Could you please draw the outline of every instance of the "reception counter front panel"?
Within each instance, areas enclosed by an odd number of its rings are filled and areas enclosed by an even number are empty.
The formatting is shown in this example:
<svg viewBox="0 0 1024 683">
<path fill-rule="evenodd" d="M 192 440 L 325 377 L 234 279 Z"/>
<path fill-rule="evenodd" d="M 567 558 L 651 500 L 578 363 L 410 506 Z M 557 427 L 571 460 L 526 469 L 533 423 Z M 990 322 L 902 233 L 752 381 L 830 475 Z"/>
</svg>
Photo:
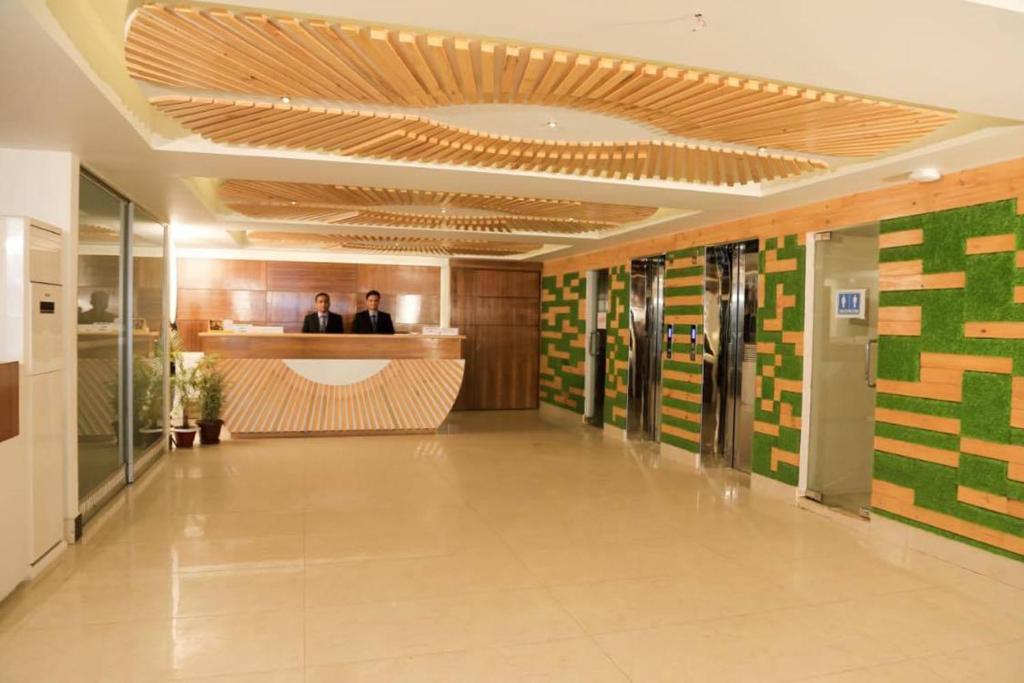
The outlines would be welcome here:
<svg viewBox="0 0 1024 683">
<path fill-rule="evenodd" d="M 217 355 L 227 383 L 223 416 L 227 429 L 236 437 L 428 433 L 436 431 L 451 410 L 461 386 L 464 368 L 461 337 L 412 335 L 237 334 L 213 332 L 199 335 L 204 353 Z"/>
</svg>

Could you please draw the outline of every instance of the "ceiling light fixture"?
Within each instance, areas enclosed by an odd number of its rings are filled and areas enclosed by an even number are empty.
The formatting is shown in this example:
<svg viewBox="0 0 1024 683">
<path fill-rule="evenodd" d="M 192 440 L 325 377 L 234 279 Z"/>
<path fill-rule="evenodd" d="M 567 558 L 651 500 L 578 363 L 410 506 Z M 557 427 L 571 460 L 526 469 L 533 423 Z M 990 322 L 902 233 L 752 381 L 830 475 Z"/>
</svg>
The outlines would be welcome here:
<svg viewBox="0 0 1024 683">
<path fill-rule="evenodd" d="M 768 151 L 767 147 L 762 146 L 757 148 L 757 152 L 762 155 L 767 153 Z"/>
<path fill-rule="evenodd" d="M 549 120 L 546 124 L 547 127 L 553 129 L 557 127 L 558 125 L 557 121 L 553 120 Z"/>
<path fill-rule="evenodd" d="M 291 102 L 290 97 L 289 97 L 285 95 L 280 98 L 280 101 L 285 104 L 289 104 Z"/>
<path fill-rule="evenodd" d="M 936 167 L 919 167 L 910 172 L 909 177 L 912 180 L 922 183 L 928 183 L 938 181 L 943 177 L 941 173 Z"/>
</svg>

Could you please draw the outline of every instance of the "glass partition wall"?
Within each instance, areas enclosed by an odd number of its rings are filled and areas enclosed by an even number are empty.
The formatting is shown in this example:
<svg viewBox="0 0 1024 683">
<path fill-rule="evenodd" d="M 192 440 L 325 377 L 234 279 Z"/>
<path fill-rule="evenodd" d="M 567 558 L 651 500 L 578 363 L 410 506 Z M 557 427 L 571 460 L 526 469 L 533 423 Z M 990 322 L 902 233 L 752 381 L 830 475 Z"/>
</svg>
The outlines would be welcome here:
<svg viewBox="0 0 1024 683">
<path fill-rule="evenodd" d="M 163 451 L 166 443 L 167 389 L 167 317 L 165 309 L 165 226 L 136 205 L 84 171 L 80 179 L 77 306 L 79 503 L 83 518 L 87 520 L 108 499 L 133 479 L 138 471 Z"/>
</svg>

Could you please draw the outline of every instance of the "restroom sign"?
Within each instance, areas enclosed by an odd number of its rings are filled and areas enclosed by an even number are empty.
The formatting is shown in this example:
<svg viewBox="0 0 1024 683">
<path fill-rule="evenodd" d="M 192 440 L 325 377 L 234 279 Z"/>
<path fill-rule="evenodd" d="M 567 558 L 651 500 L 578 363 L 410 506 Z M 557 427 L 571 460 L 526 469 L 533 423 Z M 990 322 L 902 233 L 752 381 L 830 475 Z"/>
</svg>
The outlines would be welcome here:
<svg viewBox="0 0 1024 683">
<path fill-rule="evenodd" d="M 835 309 L 835 314 L 837 318 L 865 319 L 866 315 L 866 289 L 853 289 L 851 290 L 839 290 L 836 292 Z"/>
</svg>

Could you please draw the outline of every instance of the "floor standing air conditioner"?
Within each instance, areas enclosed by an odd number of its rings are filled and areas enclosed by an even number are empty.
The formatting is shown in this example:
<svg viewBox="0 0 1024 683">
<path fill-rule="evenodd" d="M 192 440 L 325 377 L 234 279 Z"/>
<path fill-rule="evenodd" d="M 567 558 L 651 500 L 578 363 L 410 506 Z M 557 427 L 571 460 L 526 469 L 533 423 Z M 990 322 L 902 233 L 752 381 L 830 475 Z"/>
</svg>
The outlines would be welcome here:
<svg viewBox="0 0 1024 683">
<path fill-rule="evenodd" d="M 25 218 L 0 218 L 8 284 L 20 278 L 20 291 L 6 291 L 7 322 L 20 321 L 22 328 L 20 349 L 23 422 L 30 465 L 29 481 L 25 482 L 29 495 L 29 553 L 32 565 L 37 564 L 64 541 L 65 446 L 64 371 L 65 318 L 62 267 L 64 235 L 58 229 Z M 8 338 L 19 333 L 15 330 L 9 330 Z"/>
</svg>

